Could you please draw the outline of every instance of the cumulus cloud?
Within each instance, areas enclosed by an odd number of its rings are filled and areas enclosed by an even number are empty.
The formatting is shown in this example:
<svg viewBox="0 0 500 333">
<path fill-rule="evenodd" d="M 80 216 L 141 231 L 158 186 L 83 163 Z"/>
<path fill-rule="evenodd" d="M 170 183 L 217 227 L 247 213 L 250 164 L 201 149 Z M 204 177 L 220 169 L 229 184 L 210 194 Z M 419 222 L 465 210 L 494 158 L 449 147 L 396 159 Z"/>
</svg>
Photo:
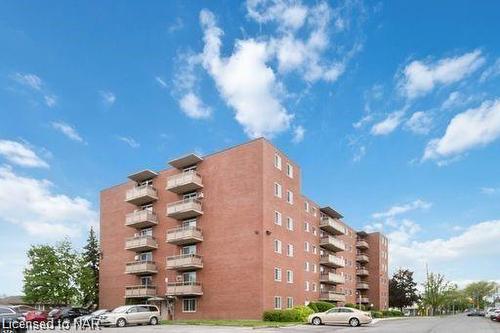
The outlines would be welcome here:
<svg viewBox="0 0 500 333">
<path fill-rule="evenodd" d="M 385 135 L 392 133 L 400 124 L 404 115 L 404 111 L 397 111 L 388 115 L 384 120 L 373 125 L 371 129 L 371 134 L 376 136 Z"/>
<path fill-rule="evenodd" d="M 427 112 L 418 111 L 412 114 L 412 116 L 406 121 L 405 126 L 407 129 L 416 134 L 428 134 L 431 128 L 433 123 L 433 119 L 431 115 Z"/>
<path fill-rule="evenodd" d="M 15 141 L 7 140 L 0 140 L 0 156 L 4 157 L 9 162 L 23 167 L 44 168 L 49 168 L 49 164 L 41 158 L 26 144 Z"/>
<path fill-rule="evenodd" d="M 139 148 L 140 146 L 140 145 L 136 140 L 131 137 L 118 136 L 117 139 L 125 143 L 132 148 Z"/>
<path fill-rule="evenodd" d="M 401 205 L 396 205 L 391 207 L 385 211 L 372 214 L 372 217 L 376 219 L 393 217 L 415 210 L 424 210 L 430 208 L 432 204 L 421 199 L 417 199 L 409 203 Z"/>
<path fill-rule="evenodd" d="M 84 143 L 86 142 L 83 139 L 79 134 L 75 128 L 68 124 L 63 122 L 52 122 L 51 124 L 54 129 L 60 132 L 70 139 L 77 142 Z"/>
<path fill-rule="evenodd" d="M 443 159 L 452 157 L 465 152 L 476 147 L 484 146 L 494 141 L 500 137 L 500 99 L 483 102 L 479 107 L 470 109 L 455 116 L 448 125 L 443 137 L 434 139 L 428 142 L 424 153 L 423 160 L 436 159 Z"/>
<path fill-rule="evenodd" d="M 209 118 L 212 112 L 211 108 L 205 105 L 200 99 L 197 95 L 192 92 L 189 92 L 180 99 L 179 104 L 182 110 L 185 114 L 191 118 L 196 119 L 200 119 Z"/>
<path fill-rule="evenodd" d="M 425 95 L 439 85 L 446 85 L 458 82 L 465 78 L 480 68 L 484 64 L 485 60 L 480 50 L 476 50 L 456 57 L 445 58 L 435 61 L 417 60 L 413 61 L 405 67 L 400 75 L 398 84 L 400 89 L 403 94 L 410 99 Z"/>
<path fill-rule="evenodd" d="M 18 175 L 10 167 L 2 166 L 0 170 L 0 220 L 20 226 L 31 235 L 58 239 L 65 235 L 72 237 L 79 235 L 90 226 L 97 226 L 98 214 L 92 207 L 90 202 L 80 197 L 70 197 L 63 194 L 54 193 L 54 186 L 50 181 L 43 179 L 37 179 Z M 22 207 L 22 209 L 13 209 L 13 207 Z"/>
<path fill-rule="evenodd" d="M 103 104 L 109 107 L 110 106 L 111 106 L 115 103 L 116 99 L 116 97 L 114 93 L 110 91 L 101 90 L 99 93 L 100 96 Z"/>
</svg>

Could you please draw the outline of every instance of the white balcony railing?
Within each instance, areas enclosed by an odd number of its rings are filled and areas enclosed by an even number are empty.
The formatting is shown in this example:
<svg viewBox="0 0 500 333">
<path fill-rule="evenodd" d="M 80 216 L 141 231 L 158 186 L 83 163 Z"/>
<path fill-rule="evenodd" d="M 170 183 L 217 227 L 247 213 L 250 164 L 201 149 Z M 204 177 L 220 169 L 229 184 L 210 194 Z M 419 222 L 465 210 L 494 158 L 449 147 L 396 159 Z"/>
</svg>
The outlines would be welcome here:
<svg viewBox="0 0 500 333">
<path fill-rule="evenodd" d="M 189 226 L 187 227 L 181 227 L 167 230 L 167 242 L 170 243 L 179 245 L 195 243 L 203 241 L 202 231 L 199 227 Z"/>
<path fill-rule="evenodd" d="M 152 236 L 146 235 L 142 235 L 144 236 L 137 236 L 126 239 L 125 248 L 125 249 L 130 250 L 139 251 L 143 251 L 155 249 L 158 247 L 157 241 Z"/>
<path fill-rule="evenodd" d="M 320 228 L 325 231 L 335 235 L 345 235 L 346 233 L 346 229 L 344 225 L 340 222 L 328 216 L 323 216 L 321 219 L 320 224 Z"/>
<path fill-rule="evenodd" d="M 336 268 L 345 267 L 345 260 L 332 254 L 322 254 L 320 258 L 320 264 L 324 265 L 325 266 L 334 267 Z"/>
<path fill-rule="evenodd" d="M 126 263 L 126 268 L 125 273 L 128 274 L 150 274 L 157 273 L 157 267 L 155 262 L 153 261 L 132 261 L 134 262 L 130 262 Z"/>
<path fill-rule="evenodd" d="M 327 236 L 323 236 L 320 240 L 320 246 L 334 252 L 345 251 L 345 243 L 341 240 L 329 235 L 325 235 Z"/>
<path fill-rule="evenodd" d="M 184 254 L 186 255 L 168 256 L 166 262 L 166 268 L 173 270 L 190 270 L 201 269 L 203 266 L 202 256 L 195 254 Z"/>
<path fill-rule="evenodd" d="M 176 283 L 168 283 L 166 293 L 167 296 L 198 296 L 203 295 L 202 287 L 201 283 L 197 282 L 178 282 Z"/>
<path fill-rule="evenodd" d="M 154 286 L 136 285 L 138 286 L 126 286 L 125 289 L 125 298 L 137 298 L 152 297 L 156 296 L 156 287 Z"/>
<path fill-rule="evenodd" d="M 202 178 L 196 171 L 192 170 L 190 171 L 181 173 L 168 177 L 166 189 L 173 192 L 180 194 L 181 193 L 185 193 L 194 191 L 203 187 L 202 182 Z"/>
<path fill-rule="evenodd" d="M 154 201 L 158 199 L 157 192 L 155 188 L 151 185 L 144 185 L 140 186 L 136 186 L 126 192 L 126 197 L 125 201 L 135 205 L 143 205 Z"/>
<path fill-rule="evenodd" d="M 153 212 L 149 210 L 138 210 L 133 212 L 126 215 L 125 225 L 131 227 L 139 228 L 143 228 L 153 226 L 158 224 L 157 215 Z"/>
<path fill-rule="evenodd" d="M 167 205 L 167 216 L 177 219 L 186 219 L 195 217 L 203 214 L 201 202 L 199 199 L 192 198 L 186 199 L 171 203 Z"/>
</svg>

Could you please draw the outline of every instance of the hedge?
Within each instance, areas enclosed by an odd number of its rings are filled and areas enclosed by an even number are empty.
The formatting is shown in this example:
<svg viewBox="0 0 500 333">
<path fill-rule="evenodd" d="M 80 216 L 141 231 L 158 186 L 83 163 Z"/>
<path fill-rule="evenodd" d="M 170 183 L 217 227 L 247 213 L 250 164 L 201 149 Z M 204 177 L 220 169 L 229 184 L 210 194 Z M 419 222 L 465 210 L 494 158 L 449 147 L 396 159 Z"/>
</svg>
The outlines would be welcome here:
<svg viewBox="0 0 500 333">
<path fill-rule="evenodd" d="M 382 311 L 381 311 L 383 316 L 386 317 L 396 317 L 403 316 L 403 313 L 401 311 L 397 310 L 384 310 Z"/>
<path fill-rule="evenodd" d="M 319 302 L 310 302 L 307 306 L 312 309 L 315 313 L 320 312 L 324 312 L 336 306 L 334 304 L 327 302 L 317 301 Z"/>
<path fill-rule="evenodd" d="M 263 314 L 263 321 L 282 322 L 305 322 L 310 314 L 314 313 L 312 309 L 308 307 L 304 306 L 297 306 L 291 309 L 281 310 L 275 310 L 265 311 Z"/>
</svg>

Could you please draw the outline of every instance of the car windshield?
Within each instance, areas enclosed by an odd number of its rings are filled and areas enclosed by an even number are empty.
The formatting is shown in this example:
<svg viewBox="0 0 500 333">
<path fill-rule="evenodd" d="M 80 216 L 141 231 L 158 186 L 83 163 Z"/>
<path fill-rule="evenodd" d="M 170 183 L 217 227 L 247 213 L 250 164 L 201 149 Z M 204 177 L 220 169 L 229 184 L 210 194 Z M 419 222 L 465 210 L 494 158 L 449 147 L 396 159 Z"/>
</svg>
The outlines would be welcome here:
<svg viewBox="0 0 500 333">
<path fill-rule="evenodd" d="M 121 313 L 126 311 L 129 307 L 127 306 L 121 306 L 117 308 L 116 308 L 111 312 L 115 313 Z"/>
</svg>

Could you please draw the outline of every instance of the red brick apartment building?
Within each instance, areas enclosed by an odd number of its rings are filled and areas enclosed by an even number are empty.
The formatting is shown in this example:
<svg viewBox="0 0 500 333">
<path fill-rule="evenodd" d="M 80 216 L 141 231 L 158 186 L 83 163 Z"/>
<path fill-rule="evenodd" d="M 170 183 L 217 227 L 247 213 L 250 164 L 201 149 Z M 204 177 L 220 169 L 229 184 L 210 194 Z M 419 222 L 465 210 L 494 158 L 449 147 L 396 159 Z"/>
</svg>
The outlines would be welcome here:
<svg viewBox="0 0 500 333">
<path fill-rule="evenodd" d="M 111 308 L 128 303 L 155 302 L 160 305 L 164 318 L 187 319 L 260 319 L 264 310 L 290 307 L 316 300 L 332 301 L 338 304 L 360 303 L 384 310 L 388 305 L 387 238 L 379 233 L 368 233 L 355 230 L 342 221 L 342 215 L 329 206 L 323 207 L 301 194 L 301 168 L 268 141 L 261 138 L 203 157 L 191 154 L 170 161 L 171 168 L 157 172 L 146 170 L 130 175 L 130 181 L 102 191 L 100 230 L 102 257 L 100 276 L 100 300 L 102 308 Z"/>
</svg>

